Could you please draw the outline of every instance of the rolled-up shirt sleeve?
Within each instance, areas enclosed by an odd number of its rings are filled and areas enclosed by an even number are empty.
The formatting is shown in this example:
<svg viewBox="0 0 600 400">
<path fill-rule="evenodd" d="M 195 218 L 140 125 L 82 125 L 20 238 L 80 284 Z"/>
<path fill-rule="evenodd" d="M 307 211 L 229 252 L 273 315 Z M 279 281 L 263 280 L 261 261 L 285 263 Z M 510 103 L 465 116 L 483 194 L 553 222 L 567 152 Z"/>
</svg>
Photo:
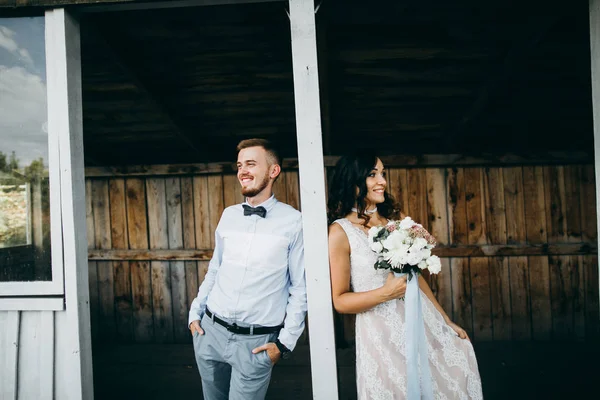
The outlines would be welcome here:
<svg viewBox="0 0 600 400">
<path fill-rule="evenodd" d="M 302 222 L 300 217 L 297 222 L 297 227 L 290 243 L 288 258 L 288 267 L 290 283 L 289 290 L 289 295 L 283 329 L 280 331 L 279 338 L 280 342 L 290 350 L 294 349 L 297 341 L 304 330 L 307 307 L 306 286 L 304 260 L 304 248 L 302 226 Z"/>
<path fill-rule="evenodd" d="M 220 231 L 218 226 L 215 232 L 215 245 L 212 259 L 209 263 L 209 268 L 204 280 L 200 286 L 197 297 L 192 302 L 189 313 L 188 322 L 188 327 L 193 321 L 201 319 L 205 312 L 209 293 L 210 293 L 215 283 L 217 274 L 222 262 L 223 244 L 223 240 L 219 232 Z"/>
</svg>

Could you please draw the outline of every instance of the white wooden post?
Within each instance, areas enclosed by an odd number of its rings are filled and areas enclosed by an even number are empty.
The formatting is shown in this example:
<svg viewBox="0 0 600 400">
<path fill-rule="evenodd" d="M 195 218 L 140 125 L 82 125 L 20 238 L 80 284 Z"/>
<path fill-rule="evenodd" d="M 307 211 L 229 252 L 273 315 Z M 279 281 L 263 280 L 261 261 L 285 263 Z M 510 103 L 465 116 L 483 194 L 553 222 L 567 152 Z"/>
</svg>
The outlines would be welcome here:
<svg viewBox="0 0 600 400">
<path fill-rule="evenodd" d="M 313 394 L 313 399 L 332 400 L 338 398 L 333 317 L 328 260 L 327 233 L 323 150 L 321 129 L 314 4 L 313 0 L 289 0 L 295 104 L 301 200 L 302 206 L 307 286 L 310 351 Z"/>
<path fill-rule="evenodd" d="M 61 354 L 56 359 L 56 370 L 61 371 L 60 376 L 56 376 L 56 398 L 83 399 L 93 399 L 93 392 L 87 254 L 85 195 L 83 141 L 80 34 L 78 21 L 63 9 L 46 10 L 46 41 L 49 129 L 59 135 L 62 226 L 64 256 L 65 312 L 56 312 L 56 352 Z"/>
<path fill-rule="evenodd" d="M 600 0 L 590 0 L 589 4 L 590 16 L 590 42 L 592 89 L 593 115 L 594 125 L 594 140 L 595 162 L 596 190 L 597 216 L 597 227 L 600 227 Z M 600 280 L 598 284 L 600 288 Z"/>
</svg>

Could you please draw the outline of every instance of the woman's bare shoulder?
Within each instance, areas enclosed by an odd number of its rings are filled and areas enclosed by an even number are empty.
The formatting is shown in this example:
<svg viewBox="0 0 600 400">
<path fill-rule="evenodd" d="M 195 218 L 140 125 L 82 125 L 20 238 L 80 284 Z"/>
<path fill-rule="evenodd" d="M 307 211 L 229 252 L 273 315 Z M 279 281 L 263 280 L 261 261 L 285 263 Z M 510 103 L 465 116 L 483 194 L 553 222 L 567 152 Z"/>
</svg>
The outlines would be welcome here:
<svg viewBox="0 0 600 400">
<path fill-rule="evenodd" d="M 349 241 L 347 235 L 345 231 L 341 225 L 337 223 L 332 223 L 329 227 L 328 235 L 329 239 L 330 245 L 338 245 L 349 246 Z"/>
</svg>

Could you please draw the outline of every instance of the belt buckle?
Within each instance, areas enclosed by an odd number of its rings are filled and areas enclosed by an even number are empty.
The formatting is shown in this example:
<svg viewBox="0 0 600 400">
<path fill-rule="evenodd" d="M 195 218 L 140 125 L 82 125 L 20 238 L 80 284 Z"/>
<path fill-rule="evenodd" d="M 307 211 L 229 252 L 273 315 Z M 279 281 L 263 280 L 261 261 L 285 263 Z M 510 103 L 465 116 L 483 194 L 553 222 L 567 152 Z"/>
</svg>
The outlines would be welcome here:
<svg viewBox="0 0 600 400">
<path fill-rule="evenodd" d="M 228 324 L 227 328 L 226 326 L 227 331 L 234 333 L 238 333 L 237 332 L 239 328 L 236 323 L 232 323 L 234 324 Z"/>
</svg>

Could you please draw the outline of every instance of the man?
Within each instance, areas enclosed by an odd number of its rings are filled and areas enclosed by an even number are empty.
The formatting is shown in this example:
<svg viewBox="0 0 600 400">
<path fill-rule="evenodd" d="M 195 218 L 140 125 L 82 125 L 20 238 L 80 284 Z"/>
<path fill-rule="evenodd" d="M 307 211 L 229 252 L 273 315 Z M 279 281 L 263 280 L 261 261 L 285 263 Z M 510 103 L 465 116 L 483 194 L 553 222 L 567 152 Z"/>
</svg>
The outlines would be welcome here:
<svg viewBox="0 0 600 400">
<path fill-rule="evenodd" d="M 273 365 L 282 357 L 286 359 L 303 331 L 306 311 L 306 299 L 301 214 L 292 207 L 276 200 L 272 192 L 273 185 L 281 171 L 279 156 L 270 143 L 262 139 L 247 139 L 238 144 L 237 176 L 246 199 L 245 203 L 229 207 L 223 212 L 215 234 L 215 248 L 206 277 L 199 289 L 198 296 L 192 303 L 189 315 L 189 328 L 193 336 L 194 349 L 203 387 L 204 400 L 239 400 L 265 399 Z"/>
</svg>

